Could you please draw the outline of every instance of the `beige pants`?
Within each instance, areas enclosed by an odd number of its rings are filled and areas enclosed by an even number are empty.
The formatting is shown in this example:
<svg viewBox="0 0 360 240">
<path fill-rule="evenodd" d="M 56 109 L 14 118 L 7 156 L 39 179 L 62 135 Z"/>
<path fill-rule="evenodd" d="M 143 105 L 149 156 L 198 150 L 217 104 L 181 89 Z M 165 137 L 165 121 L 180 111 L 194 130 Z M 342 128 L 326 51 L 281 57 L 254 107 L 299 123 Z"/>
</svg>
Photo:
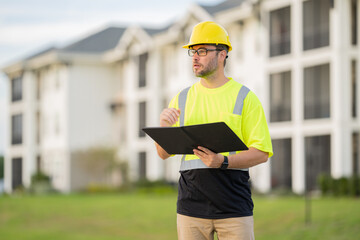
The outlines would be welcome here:
<svg viewBox="0 0 360 240">
<path fill-rule="evenodd" d="M 253 216 L 245 217 L 232 218 L 222 219 L 206 219 L 190 217 L 179 214 L 177 214 L 177 222 L 178 240 L 214 240 L 214 233 L 216 232 L 219 240 L 255 240 L 253 228 L 254 226 Z"/>
</svg>

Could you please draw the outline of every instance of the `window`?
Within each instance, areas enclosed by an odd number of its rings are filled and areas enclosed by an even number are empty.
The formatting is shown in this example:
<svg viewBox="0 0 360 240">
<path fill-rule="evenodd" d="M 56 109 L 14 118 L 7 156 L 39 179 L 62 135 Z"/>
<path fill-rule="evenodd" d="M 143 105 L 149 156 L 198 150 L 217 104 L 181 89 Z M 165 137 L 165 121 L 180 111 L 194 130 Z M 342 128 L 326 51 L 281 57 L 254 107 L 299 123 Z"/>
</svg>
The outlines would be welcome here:
<svg viewBox="0 0 360 240">
<path fill-rule="evenodd" d="M 146 132 L 142 131 L 142 128 L 146 127 L 146 102 L 140 102 L 139 105 L 139 137 L 145 137 L 145 133 Z"/>
<path fill-rule="evenodd" d="M 291 71 L 286 71 L 288 72 L 284 72 L 270 75 L 270 122 L 291 121 Z"/>
<path fill-rule="evenodd" d="M 324 65 L 309 67 L 304 69 L 304 115 L 305 119 L 330 118 L 330 87 L 329 64 Z"/>
<path fill-rule="evenodd" d="M 309 0 L 303 2 L 303 49 L 306 50 L 318 48 L 328 46 L 329 44 L 330 21 L 329 14 L 330 9 L 332 0 Z"/>
<path fill-rule="evenodd" d="M 360 176 L 360 136 L 359 132 L 355 132 L 357 133 L 353 133 L 352 138 L 352 147 L 353 145 L 352 152 L 352 162 L 353 162 L 352 166 L 353 172 L 353 176 Z"/>
<path fill-rule="evenodd" d="M 357 81 L 356 64 L 357 64 L 356 60 L 352 60 L 351 65 L 351 93 L 352 111 L 352 117 L 357 117 Z"/>
<path fill-rule="evenodd" d="M 146 179 L 146 152 L 139 152 L 139 179 Z"/>
<path fill-rule="evenodd" d="M 12 161 L 12 189 L 14 190 L 19 187 L 22 186 L 22 158 L 13 158 Z"/>
<path fill-rule="evenodd" d="M 145 87 L 146 85 L 146 77 L 147 67 L 148 53 L 144 53 L 139 56 L 139 87 Z"/>
<path fill-rule="evenodd" d="M 22 114 L 16 114 L 18 115 L 13 115 L 11 121 L 12 132 L 11 133 L 12 138 L 11 141 L 12 145 L 18 144 L 22 144 L 23 136 L 22 131 L 23 133 L 22 118 Z"/>
<path fill-rule="evenodd" d="M 358 21 L 358 11 L 357 13 L 358 5 L 358 1 L 356 0 L 352 0 L 351 3 L 351 23 L 351 44 L 353 45 L 357 45 Z"/>
<path fill-rule="evenodd" d="M 319 175 L 324 174 L 330 174 L 331 162 L 330 164 L 331 158 L 331 154 L 330 150 L 331 144 L 331 140 L 330 135 L 326 135 L 322 136 L 313 136 L 305 138 L 305 168 L 306 190 L 317 190 L 317 179 Z"/>
<path fill-rule="evenodd" d="M 11 84 L 11 98 L 12 102 L 18 101 L 22 100 L 23 91 L 22 90 L 22 77 L 19 77 L 12 79 Z"/>
<path fill-rule="evenodd" d="M 291 140 L 290 138 L 287 139 L 280 139 L 272 141 L 274 151 L 274 155 L 271 159 L 271 185 L 272 189 L 280 188 L 283 189 L 292 189 L 292 168 L 291 157 L 292 153 Z"/>
<path fill-rule="evenodd" d="M 270 12 L 270 57 L 287 54 L 291 52 L 291 26 L 290 7 L 287 7 Z"/>
</svg>

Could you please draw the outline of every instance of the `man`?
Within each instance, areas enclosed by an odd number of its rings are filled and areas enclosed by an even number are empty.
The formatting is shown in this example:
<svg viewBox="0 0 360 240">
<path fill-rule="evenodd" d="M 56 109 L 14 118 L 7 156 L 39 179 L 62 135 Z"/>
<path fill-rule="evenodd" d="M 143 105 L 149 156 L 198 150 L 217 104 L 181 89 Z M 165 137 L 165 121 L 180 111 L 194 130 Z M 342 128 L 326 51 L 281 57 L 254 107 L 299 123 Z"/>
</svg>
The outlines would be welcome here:
<svg viewBox="0 0 360 240">
<path fill-rule="evenodd" d="M 254 239 L 253 222 L 253 205 L 250 188 L 248 168 L 265 162 L 273 154 L 271 141 L 263 109 L 257 97 L 246 87 L 232 79 L 225 76 L 224 69 L 228 51 L 232 50 L 228 35 L 225 29 L 216 23 L 207 21 L 197 24 L 194 28 L 188 44 L 184 46 L 192 58 L 192 67 L 195 75 L 201 80 L 189 88 L 185 89 L 172 99 L 168 108 L 163 110 L 160 116 L 160 126 L 164 127 L 200 124 L 223 121 L 239 136 L 249 149 L 245 151 L 226 153 L 215 153 L 201 146 L 193 150 L 194 155 L 183 155 L 180 169 L 179 192 L 177 206 L 177 217 L 178 239 L 190 240 L 213 239 L 215 231 L 219 239 Z M 163 160 L 171 156 L 156 143 L 158 154 Z"/>
</svg>

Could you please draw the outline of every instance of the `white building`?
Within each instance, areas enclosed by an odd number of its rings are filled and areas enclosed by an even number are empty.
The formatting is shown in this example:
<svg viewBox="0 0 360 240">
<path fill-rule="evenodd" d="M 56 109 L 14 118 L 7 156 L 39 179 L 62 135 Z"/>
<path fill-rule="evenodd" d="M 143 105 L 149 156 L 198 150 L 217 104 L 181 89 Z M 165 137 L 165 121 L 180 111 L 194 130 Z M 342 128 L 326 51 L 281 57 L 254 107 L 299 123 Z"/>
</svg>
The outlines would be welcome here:
<svg viewBox="0 0 360 240">
<path fill-rule="evenodd" d="M 5 158 L 5 190 L 9 191 L 19 185 L 29 186 L 31 177 L 37 170 L 41 169 L 52 177 L 52 182 L 55 188 L 66 192 L 83 186 L 82 181 L 76 179 L 82 175 L 82 171 L 72 166 L 77 164 L 73 157 L 75 152 L 97 146 L 114 146 L 111 127 L 112 117 L 109 104 L 118 86 L 113 68 L 101 60 L 101 54 L 110 48 L 114 47 L 125 30 L 121 28 L 108 28 L 62 49 L 49 49 L 15 64 L 9 66 L 4 69 L 10 80 L 9 90 L 11 98 L 9 110 L 10 128 Z"/>
<path fill-rule="evenodd" d="M 269 162 L 250 169 L 254 187 L 263 192 L 278 188 L 287 188 L 299 193 L 305 191 L 305 181 L 311 189 L 315 188 L 317 175 L 323 173 L 338 177 L 360 173 L 360 137 L 359 70 L 359 0 L 229 0 L 214 6 L 193 5 L 181 19 L 163 29 L 145 29 L 134 25 L 127 28 L 107 28 L 63 49 L 51 49 L 4 68 L 10 82 L 9 120 L 11 125 L 6 153 L 5 188 L 8 192 L 20 184 L 29 185 L 31 175 L 39 168 L 52 176 L 53 185 L 58 189 L 66 192 L 83 188 L 92 181 L 83 166 L 74 164 L 74 157 L 77 151 L 96 146 L 116 146 L 119 157 L 128 160 L 132 179 L 147 178 L 151 180 L 164 178 L 173 181 L 177 181 L 179 162 L 177 158 L 162 161 L 157 155 L 152 141 L 140 129 L 145 126 L 157 126 L 160 113 L 174 95 L 196 81 L 191 72 L 191 60 L 182 46 L 187 42 L 193 26 L 202 20 L 213 20 L 223 25 L 228 31 L 233 48 L 226 65 L 227 75 L 245 84 L 256 93 L 262 102 L 268 119 L 275 153 Z"/>
</svg>

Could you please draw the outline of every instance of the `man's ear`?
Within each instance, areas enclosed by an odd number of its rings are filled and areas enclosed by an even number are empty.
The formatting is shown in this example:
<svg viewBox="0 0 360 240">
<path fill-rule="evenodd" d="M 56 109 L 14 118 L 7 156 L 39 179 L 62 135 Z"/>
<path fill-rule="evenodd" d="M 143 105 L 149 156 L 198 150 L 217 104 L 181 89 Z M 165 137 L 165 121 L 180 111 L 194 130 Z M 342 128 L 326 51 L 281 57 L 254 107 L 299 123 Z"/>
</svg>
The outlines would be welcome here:
<svg viewBox="0 0 360 240">
<path fill-rule="evenodd" d="M 224 50 L 220 52 L 220 55 L 223 60 L 225 60 L 227 57 L 227 52 Z"/>
</svg>

